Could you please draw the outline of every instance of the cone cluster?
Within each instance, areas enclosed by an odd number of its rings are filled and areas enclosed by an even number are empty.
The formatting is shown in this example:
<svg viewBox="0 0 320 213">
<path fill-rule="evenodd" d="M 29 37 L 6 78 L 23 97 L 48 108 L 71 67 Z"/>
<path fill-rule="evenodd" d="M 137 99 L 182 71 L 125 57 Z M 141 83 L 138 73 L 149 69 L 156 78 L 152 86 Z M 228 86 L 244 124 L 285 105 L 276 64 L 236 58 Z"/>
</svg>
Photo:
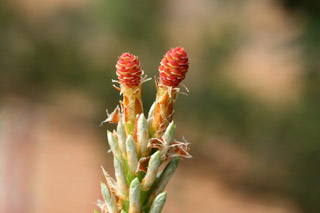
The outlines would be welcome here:
<svg viewBox="0 0 320 213">
<path fill-rule="evenodd" d="M 164 192 L 165 187 L 177 168 L 180 158 L 190 158 L 188 144 L 187 142 L 180 142 L 174 139 L 176 126 L 172 120 L 172 113 L 170 113 L 170 123 L 166 117 L 168 112 L 174 112 L 167 107 L 173 108 L 173 104 L 179 91 L 177 87 L 184 78 L 188 68 L 188 60 L 187 55 L 183 48 L 174 48 L 167 52 L 163 59 L 159 68 L 160 74 L 160 83 L 163 86 L 157 85 L 157 97 L 146 118 L 143 112 L 141 96 L 142 93 L 141 86 L 142 73 L 140 63 L 136 56 L 128 53 L 121 54 L 116 66 L 116 70 L 124 100 L 120 102 L 121 109 L 118 107 L 110 114 L 106 120 L 117 124 L 116 130 L 107 132 L 108 142 L 114 157 L 115 180 L 103 169 L 104 174 L 106 178 L 106 183 L 101 182 L 101 190 L 103 201 L 97 201 L 102 213 L 160 213 L 164 206 L 168 192 Z M 167 162 L 163 171 L 159 170 L 160 166 Z M 163 98 L 163 94 L 170 94 L 171 97 Z"/>
</svg>

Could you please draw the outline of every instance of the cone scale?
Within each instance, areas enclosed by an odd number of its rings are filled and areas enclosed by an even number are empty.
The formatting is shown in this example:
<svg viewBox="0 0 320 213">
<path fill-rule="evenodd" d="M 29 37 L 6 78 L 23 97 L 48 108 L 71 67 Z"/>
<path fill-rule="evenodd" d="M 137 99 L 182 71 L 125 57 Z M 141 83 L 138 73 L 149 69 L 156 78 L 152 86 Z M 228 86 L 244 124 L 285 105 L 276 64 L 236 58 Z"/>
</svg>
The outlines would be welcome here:
<svg viewBox="0 0 320 213">
<path fill-rule="evenodd" d="M 112 212 L 121 213 L 160 213 L 164 207 L 168 192 L 164 192 L 165 187 L 176 169 L 180 158 L 190 158 L 188 143 L 175 141 L 174 136 L 176 127 L 173 122 L 174 104 L 178 95 L 180 82 L 184 79 L 189 67 L 187 54 L 183 48 L 178 47 L 170 50 L 166 53 L 161 61 L 159 68 L 159 80 L 156 80 L 157 93 L 155 102 L 148 113 L 148 120 L 143 113 L 142 95 L 143 72 L 137 56 L 129 53 L 123 53 L 116 64 L 116 73 L 120 87 L 116 87 L 123 96 L 123 100 L 119 102 L 122 110 L 118 107 L 111 113 L 105 121 L 108 122 L 117 123 L 116 131 L 107 131 L 109 145 L 114 156 L 115 180 L 103 169 L 107 182 L 101 184 L 101 190 L 103 201 L 99 201 L 98 204 L 102 213 Z M 164 170 L 160 171 L 160 165 L 167 163 Z"/>
</svg>

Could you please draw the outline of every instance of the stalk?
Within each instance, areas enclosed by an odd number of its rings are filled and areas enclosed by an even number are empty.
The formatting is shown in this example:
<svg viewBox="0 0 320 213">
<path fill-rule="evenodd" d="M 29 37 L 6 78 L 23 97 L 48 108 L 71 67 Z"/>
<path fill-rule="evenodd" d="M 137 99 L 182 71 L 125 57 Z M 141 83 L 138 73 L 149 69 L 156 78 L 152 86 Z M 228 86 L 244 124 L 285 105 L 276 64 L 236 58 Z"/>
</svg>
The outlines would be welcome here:
<svg viewBox="0 0 320 213">
<path fill-rule="evenodd" d="M 161 137 L 164 132 L 171 121 L 172 121 L 174 105 L 179 91 L 178 87 L 181 81 L 184 79 L 189 67 L 187 54 L 183 48 L 178 47 L 167 52 L 163 59 L 162 59 L 160 67 L 159 65 L 160 78 L 160 82 L 156 81 L 157 93 L 156 99 L 155 106 L 152 117 L 150 127 L 150 132 L 152 137 Z"/>
<path fill-rule="evenodd" d="M 140 63 L 137 57 L 128 53 L 123 53 L 120 57 L 116 65 L 117 70 L 116 72 L 118 76 L 120 84 L 120 91 L 123 95 L 123 101 L 119 103 L 122 105 L 123 116 L 122 121 L 125 127 L 126 135 L 132 134 L 134 127 L 136 116 L 137 114 L 141 114 L 143 111 L 142 101 L 141 98 L 142 94 L 141 85 L 141 78 L 142 72 L 141 68 Z"/>
<path fill-rule="evenodd" d="M 162 210 L 166 201 L 167 193 L 163 191 L 177 168 L 180 158 L 190 158 L 188 143 L 175 140 L 175 134 L 176 126 L 173 121 L 174 104 L 179 92 L 179 84 L 183 80 L 188 69 L 188 60 L 187 55 L 183 48 L 174 48 L 167 52 L 161 62 L 159 69 L 159 81 L 156 80 L 157 93 L 156 99 L 149 112 L 147 120 L 143 112 L 142 102 L 141 98 L 142 94 L 141 84 L 143 83 L 141 66 L 137 57 L 129 53 L 125 53 L 120 56 L 116 66 L 116 71 L 119 81 L 120 87 L 116 87 L 123 96 L 123 101 L 120 101 L 121 111 L 118 106 L 108 117 L 105 122 L 117 123 L 116 131 L 107 131 L 108 142 L 114 157 L 115 180 L 103 169 L 107 184 L 101 183 L 101 190 L 103 201 L 99 201 L 98 204 L 102 213 L 160 213 Z M 163 171 L 159 171 L 162 163 L 167 162 L 168 159 L 169 162 Z"/>
</svg>

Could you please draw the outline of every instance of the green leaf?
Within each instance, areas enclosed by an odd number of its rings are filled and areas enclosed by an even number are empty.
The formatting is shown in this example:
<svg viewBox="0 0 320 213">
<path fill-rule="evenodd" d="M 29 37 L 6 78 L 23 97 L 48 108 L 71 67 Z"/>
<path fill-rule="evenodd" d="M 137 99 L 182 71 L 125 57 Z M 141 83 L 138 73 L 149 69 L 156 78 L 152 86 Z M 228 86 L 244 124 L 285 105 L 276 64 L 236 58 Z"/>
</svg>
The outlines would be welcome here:
<svg viewBox="0 0 320 213">
<path fill-rule="evenodd" d="M 175 133 L 176 125 L 175 126 L 174 121 L 172 121 L 168 126 L 162 138 L 164 139 L 165 143 L 169 145 L 173 141 Z"/>
<path fill-rule="evenodd" d="M 109 188 L 105 183 L 101 182 L 100 185 L 101 183 L 101 192 L 108 209 L 111 213 L 117 213 L 118 211 L 118 210 L 115 198 Z"/>
<path fill-rule="evenodd" d="M 161 193 L 164 189 L 172 176 L 174 173 L 179 163 L 179 157 L 175 158 L 169 162 L 161 174 L 159 178 L 154 185 L 151 190 L 152 191 L 148 201 L 148 204 L 151 205 L 151 204 L 157 195 Z"/>
<path fill-rule="evenodd" d="M 141 212 L 141 205 L 140 201 L 141 191 L 141 185 L 138 178 L 135 178 L 131 183 L 129 193 L 129 206 L 130 212 Z"/>
<path fill-rule="evenodd" d="M 147 172 L 142 182 L 142 188 L 144 191 L 148 191 L 150 189 L 156 178 L 158 170 L 159 167 L 161 162 L 161 158 L 160 151 L 158 151 L 152 155 L 150 160 L 148 166 Z"/>
<path fill-rule="evenodd" d="M 166 201 L 167 193 L 168 192 L 163 192 L 159 194 L 154 200 L 151 206 L 149 213 L 161 213 L 162 210 Z"/>
<path fill-rule="evenodd" d="M 130 172 L 133 174 L 135 174 L 136 168 L 137 170 L 138 160 L 137 153 L 136 144 L 132 136 L 133 135 L 128 135 L 126 142 L 127 154 L 128 166 L 129 164 Z"/>
</svg>

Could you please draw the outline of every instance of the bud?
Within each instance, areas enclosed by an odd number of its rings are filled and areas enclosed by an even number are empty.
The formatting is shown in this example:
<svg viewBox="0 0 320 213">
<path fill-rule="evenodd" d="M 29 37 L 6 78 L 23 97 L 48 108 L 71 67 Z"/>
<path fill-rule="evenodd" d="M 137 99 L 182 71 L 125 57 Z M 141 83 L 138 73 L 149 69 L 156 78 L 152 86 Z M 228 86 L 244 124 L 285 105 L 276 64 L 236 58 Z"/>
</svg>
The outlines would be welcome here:
<svg viewBox="0 0 320 213">
<path fill-rule="evenodd" d="M 137 57 L 129 53 L 123 53 L 119 58 L 119 59 L 116 65 L 117 70 L 116 71 L 118 77 L 121 84 L 123 84 L 129 87 L 134 87 L 139 85 L 141 80 L 142 71 L 141 68 L 140 63 Z"/>
<path fill-rule="evenodd" d="M 183 79 L 184 79 L 189 67 L 187 54 L 184 50 L 184 48 L 178 47 L 175 48 L 170 50 L 169 50 L 164 57 L 161 62 L 161 65 L 159 66 L 160 78 L 160 83 L 167 86 L 177 87 Z"/>
</svg>

